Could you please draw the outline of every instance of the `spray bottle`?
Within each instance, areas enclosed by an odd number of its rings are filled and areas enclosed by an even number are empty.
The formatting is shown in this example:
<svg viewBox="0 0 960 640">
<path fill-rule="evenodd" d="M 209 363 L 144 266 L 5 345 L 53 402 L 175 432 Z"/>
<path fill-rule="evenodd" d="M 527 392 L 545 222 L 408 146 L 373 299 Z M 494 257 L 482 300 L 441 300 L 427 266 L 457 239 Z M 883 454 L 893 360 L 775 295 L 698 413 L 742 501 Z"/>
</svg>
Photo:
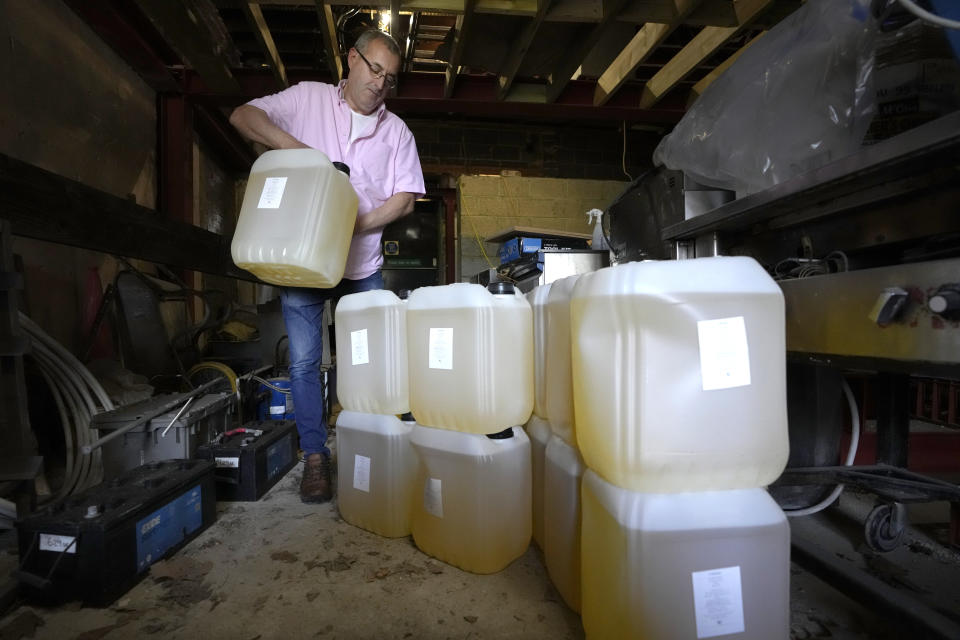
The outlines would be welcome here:
<svg viewBox="0 0 960 640">
<path fill-rule="evenodd" d="M 610 248 L 603 233 L 602 224 L 602 219 L 603 211 L 595 208 L 587 212 L 588 222 L 594 224 L 592 235 L 591 249 L 596 250 L 609 250 Z"/>
</svg>

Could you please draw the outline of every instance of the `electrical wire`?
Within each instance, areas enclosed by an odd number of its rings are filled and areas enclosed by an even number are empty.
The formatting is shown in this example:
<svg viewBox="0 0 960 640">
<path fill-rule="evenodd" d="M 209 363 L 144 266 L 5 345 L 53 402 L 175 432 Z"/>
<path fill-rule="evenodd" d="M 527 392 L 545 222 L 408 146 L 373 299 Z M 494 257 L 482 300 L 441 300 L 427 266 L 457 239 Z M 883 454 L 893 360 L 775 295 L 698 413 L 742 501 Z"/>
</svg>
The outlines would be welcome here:
<svg viewBox="0 0 960 640">
<path fill-rule="evenodd" d="M 851 388 L 845 379 L 841 378 L 842 387 L 849 406 L 851 419 L 851 437 L 850 444 L 843 466 L 852 466 L 858 449 L 861 428 L 858 407 Z M 824 500 L 810 507 L 798 509 L 784 509 L 784 513 L 789 517 L 797 517 L 811 515 L 820 511 L 831 505 L 840 495 L 845 486 L 840 482 Z"/>
<path fill-rule="evenodd" d="M 292 394 L 292 388 L 282 388 L 273 384 L 269 381 L 258 376 L 252 376 L 251 379 L 274 391 L 284 394 Z"/>
<path fill-rule="evenodd" d="M 940 16 L 924 9 L 919 6 L 912 0 L 898 0 L 900 5 L 906 10 L 921 19 L 930 23 L 943 27 L 951 29 L 960 29 L 960 21 L 954 20 Z"/>
<path fill-rule="evenodd" d="M 626 167 L 625 161 L 626 153 L 626 121 L 623 121 L 622 132 L 623 132 L 622 153 L 622 170 L 624 174 L 632 183 L 633 177 L 627 172 Z"/>
</svg>

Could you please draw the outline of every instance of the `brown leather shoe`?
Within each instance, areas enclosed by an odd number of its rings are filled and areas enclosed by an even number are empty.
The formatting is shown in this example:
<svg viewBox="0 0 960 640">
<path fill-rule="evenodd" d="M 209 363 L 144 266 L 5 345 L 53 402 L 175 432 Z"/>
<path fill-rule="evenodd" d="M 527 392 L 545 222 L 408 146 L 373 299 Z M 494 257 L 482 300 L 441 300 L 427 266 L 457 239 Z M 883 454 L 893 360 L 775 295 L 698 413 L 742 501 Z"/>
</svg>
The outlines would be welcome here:
<svg viewBox="0 0 960 640">
<path fill-rule="evenodd" d="M 305 460 L 303 473 L 300 488 L 301 501 L 305 503 L 322 503 L 330 501 L 332 497 L 331 470 L 329 456 L 319 453 L 309 455 Z"/>
</svg>

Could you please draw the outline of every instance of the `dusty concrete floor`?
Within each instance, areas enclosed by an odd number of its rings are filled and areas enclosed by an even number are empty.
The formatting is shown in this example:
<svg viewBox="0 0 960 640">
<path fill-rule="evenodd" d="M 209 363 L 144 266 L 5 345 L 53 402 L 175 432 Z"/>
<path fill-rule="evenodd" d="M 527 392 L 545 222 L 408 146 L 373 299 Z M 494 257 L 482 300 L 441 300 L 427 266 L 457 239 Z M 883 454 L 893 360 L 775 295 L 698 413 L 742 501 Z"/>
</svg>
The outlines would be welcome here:
<svg viewBox="0 0 960 640">
<path fill-rule="evenodd" d="M 0 640 L 21 638 L 95 640 L 139 637 L 262 640 L 294 638 L 388 638 L 445 639 L 494 638 L 555 639 L 584 637 L 579 617 L 565 606 L 547 578 L 539 551 L 533 547 L 501 573 L 487 576 L 472 575 L 428 557 L 415 548 L 410 538 L 386 539 L 351 526 L 339 518 L 335 505 L 302 505 L 297 494 L 300 471 L 299 465 L 258 503 L 219 503 L 217 522 L 169 560 L 155 564 L 139 584 L 108 609 L 83 608 L 77 602 L 50 609 L 23 603 L 0 619 Z M 881 639 L 899 637 L 876 611 L 865 609 L 794 564 L 791 573 L 791 638 Z M 0 571 L 7 572 L 16 564 L 15 552 L 5 552 L 0 559 Z M 943 559 L 947 578 L 959 576 L 953 556 Z"/>
</svg>

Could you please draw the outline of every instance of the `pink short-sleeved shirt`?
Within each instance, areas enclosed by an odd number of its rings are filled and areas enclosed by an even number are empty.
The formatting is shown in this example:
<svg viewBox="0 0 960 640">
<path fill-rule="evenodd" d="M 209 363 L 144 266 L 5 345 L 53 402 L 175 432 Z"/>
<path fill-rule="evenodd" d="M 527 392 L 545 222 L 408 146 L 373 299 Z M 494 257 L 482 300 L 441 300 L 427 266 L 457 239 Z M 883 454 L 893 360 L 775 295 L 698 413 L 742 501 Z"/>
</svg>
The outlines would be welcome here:
<svg viewBox="0 0 960 640">
<path fill-rule="evenodd" d="M 343 97 L 342 88 L 345 81 L 336 86 L 317 82 L 302 82 L 281 92 L 250 101 L 249 105 L 262 109 L 273 123 L 305 144 L 324 152 L 331 160 L 345 163 L 350 169 L 350 182 L 359 196 L 358 216 L 362 216 L 379 207 L 395 193 L 408 192 L 418 197 L 425 193 L 423 176 L 413 135 L 401 119 L 381 105 L 376 113 L 376 123 L 372 130 L 348 145 L 351 125 L 351 109 Z M 381 267 L 383 261 L 380 246 L 382 230 L 378 229 L 354 235 L 348 256 L 344 274 L 346 279 L 361 279 L 373 274 Z"/>
</svg>

